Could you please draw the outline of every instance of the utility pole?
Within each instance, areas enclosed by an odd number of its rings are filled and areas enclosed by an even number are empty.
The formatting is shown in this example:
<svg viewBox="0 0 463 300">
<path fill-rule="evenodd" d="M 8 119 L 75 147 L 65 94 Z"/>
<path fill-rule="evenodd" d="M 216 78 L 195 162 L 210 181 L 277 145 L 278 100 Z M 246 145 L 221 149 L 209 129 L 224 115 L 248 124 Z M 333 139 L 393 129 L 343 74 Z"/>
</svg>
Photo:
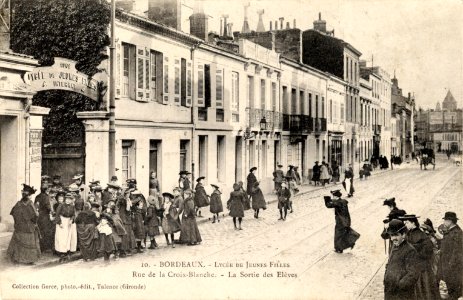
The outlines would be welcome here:
<svg viewBox="0 0 463 300">
<path fill-rule="evenodd" d="M 110 45 L 110 70 L 109 103 L 109 128 L 108 169 L 108 182 L 110 179 L 112 175 L 113 177 L 115 170 L 115 65 L 116 67 L 115 58 L 115 6 L 115 0 L 111 0 L 111 21 L 110 28 L 111 32 Z"/>
</svg>

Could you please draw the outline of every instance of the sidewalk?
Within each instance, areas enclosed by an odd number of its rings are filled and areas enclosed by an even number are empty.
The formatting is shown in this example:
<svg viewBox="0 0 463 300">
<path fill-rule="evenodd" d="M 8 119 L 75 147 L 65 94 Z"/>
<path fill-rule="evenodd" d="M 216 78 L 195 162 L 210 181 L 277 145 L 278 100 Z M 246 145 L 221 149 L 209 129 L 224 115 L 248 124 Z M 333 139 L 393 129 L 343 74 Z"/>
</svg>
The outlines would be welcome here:
<svg viewBox="0 0 463 300">
<path fill-rule="evenodd" d="M 293 196 L 293 201 L 298 199 L 303 195 L 320 190 L 325 190 L 328 192 L 335 189 L 342 189 L 342 184 L 339 182 L 335 184 L 331 183 L 325 186 L 316 186 L 306 183 L 298 187 L 300 191 L 297 195 Z M 7 256 L 7 250 L 12 233 L 10 232 L 0 233 L 0 264 L 2 267 L 7 266 L 14 266 L 9 260 Z M 48 267 L 61 264 L 58 261 L 60 257 L 54 256 L 51 252 L 42 253 L 42 258 L 31 267 Z M 197 220 L 198 225 L 204 224 L 207 222 L 212 222 L 212 215 L 209 210 L 209 206 L 202 209 L 202 217 L 198 217 Z M 277 202 L 277 197 L 275 193 L 266 193 L 264 196 L 268 205 L 270 205 Z M 228 195 L 222 195 L 222 200 L 224 207 L 224 212 L 220 214 L 221 221 L 228 216 L 228 212 L 226 209 L 226 203 L 228 199 Z M 380 175 L 391 170 L 392 169 L 384 170 L 380 170 L 378 169 L 372 172 L 372 176 Z M 82 258 L 81 253 L 77 252 L 71 256 L 70 261 L 74 261 Z M 252 209 L 245 211 L 246 217 L 252 217 L 253 211 Z M 394 166 L 394 169 L 410 167 L 403 164 L 399 167 Z M 353 180 L 360 180 L 357 175 Z"/>
</svg>

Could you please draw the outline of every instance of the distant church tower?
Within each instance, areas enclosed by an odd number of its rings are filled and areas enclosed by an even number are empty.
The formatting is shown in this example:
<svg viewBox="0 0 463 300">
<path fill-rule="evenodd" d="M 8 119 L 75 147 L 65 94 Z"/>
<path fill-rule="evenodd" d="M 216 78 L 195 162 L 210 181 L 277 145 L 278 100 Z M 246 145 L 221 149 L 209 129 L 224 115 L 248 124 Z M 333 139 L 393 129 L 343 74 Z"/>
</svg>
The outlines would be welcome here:
<svg viewBox="0 0 463 300">
<path fill-rule="evenodd" d="M 449 90 L 442 104 L 442 109 L 444 110 L 451 111 L 455 111 L 457 108 L 457 103 L 455 99 Z"/>
</svg>

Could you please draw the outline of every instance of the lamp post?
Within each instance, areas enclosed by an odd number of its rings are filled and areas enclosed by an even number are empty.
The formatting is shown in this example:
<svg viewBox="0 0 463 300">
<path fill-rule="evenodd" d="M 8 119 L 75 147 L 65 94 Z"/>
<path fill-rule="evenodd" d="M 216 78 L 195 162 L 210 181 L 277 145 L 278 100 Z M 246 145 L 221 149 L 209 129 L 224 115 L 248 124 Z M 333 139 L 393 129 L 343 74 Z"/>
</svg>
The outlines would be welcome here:
<svg viewBox="0 0 463 300">
<path fill-rule="evenodd" d="M 109 175 L 108 180 L 114 175 L 115 169 L 115 68 L 116 64 L 115 61 L 116 57 L 115 52 L 115 0 L 111 0 L 111 22 L 110 53 L 110 71 L 109 100 L 109 134 L 108 138 L 109 142 L 108 149 L 108 171 Z"/>
</svg>

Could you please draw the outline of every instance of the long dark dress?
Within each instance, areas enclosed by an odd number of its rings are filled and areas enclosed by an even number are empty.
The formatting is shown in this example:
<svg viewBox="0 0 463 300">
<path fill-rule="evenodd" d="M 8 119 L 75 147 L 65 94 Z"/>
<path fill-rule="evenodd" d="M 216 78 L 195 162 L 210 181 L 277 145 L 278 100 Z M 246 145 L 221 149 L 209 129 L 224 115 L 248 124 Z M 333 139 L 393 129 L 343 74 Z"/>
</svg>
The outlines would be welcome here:
<svg viewBox="0 0 463 300">
<path fill-rule="evenodd" d="M 98 233 L 96 229 L 96 225 L 98 224 L 98 220 L 94 212 L 89 210 L 84 210 L 78 214 L 75 220 L 77 231 L 78 242 L 80 251 L 84 259 L 96 259 L 97 255 Z"/>
<path fill-rule="evenodd" d="M 160 223 L 157 214 L 156 216 L 156 211 L 155 207 L 151 205 L 151 206 L 148 207 L 144 222 L 145 224 L 145 229 L 147 236 L 152 237 L 160 235 L 160 233 L 159 229 Z"/>
<path fill-rule="evenodd" d="M 25 199 L 17 202 L 10 212 L 14 219 L 14 230 L 7 252 L 12 261 L 19 263 L 33 263 L 39 260 L 41 255 L 39 237 L 37 222 L 38 217 L 33 204 L 31 200 Z"/>
<path fill-rule="evenodd" d="M 43 192 L 36 196 L 35 200 L 35 204 L 38 205 L 39 214 L 37 222 L 40 234 L 40 247 L 42 252 L 48 250 L 52 250 L 54 246 L 54 240 L 56 225 L 50 220 L 51 206 L 50 199 L 47 194 Z"/>
<path fill-rule="evenodd" d="M 419 273 L 417 272 L 416 259 L 417 254 L 415 249 L 410 244 L 404 241 L 398 246 L 393 248 L 389 257 L 384 276 L 384 300 L 416 300 L 415 288 L 418 278 Z"/>
<path fill-rule="evenodd" d="M 246 196 L 243 192 L 239 191 L 234 191 L 230 193 L 230 198 L 227 202 L 227 206 L 228 206 L 230 211 L 229 215 L 232 217 L 244 217 L 244 204 L 247 200 Z"/>
<path fill-rule="evenodd" d="M 291 193 L 288 188 L 283 188 L 277 192 L 278 202 L 278 209 L 281 209 L 285 207 L 288 209 L 289 207 L 291 195 Z"/>
<path fill-rule="evenodd" d="M 145 229 L 144 222 L 144 218 L 145 214 L 143 209 L 136 207 L 137 208 L 133 208 L 132 215 L 133 213 L 133 230 L 135 238 L 139 240 L 144 239 L 146 234 Z"/>
<path fill-rule="evenodd" d="M 413 229 L 408 231 L 406 239 L 415 249 L 417 252 L 417 271 L 419 274 L 418 281 L 416 287 L 416 294 L 419 299 L 431 300 L 440 298 L 439 287 L 436 279 L 432 270 L 433 254 L 433 246 L 432 242 L 426 234 L 418 228 Z"/>
<path fill-rule="evenodd" d="M 191 197 L 186 199 L 183 203 L 183 207 L 179 208 L 183 211 L 183 214 L 181 228 L 180 241 L 183 243 L 199 243 L 202 241 L 200 233 L 197 225 L 195 213 L 195 205 L 193 200 Z"/>
<path fill-rule="evenodd" d="M 253 188 L 252 201 L 252 208 L 256 210 L 257 209 L 266 209 L 266 202 L 264 198 L 264 196 L 260 187 L 255 187 Z"/>
<path fill-rule="evenodd" d="M 126 201 L 124 198 L 120 197 L 118 201 L 119 211 L 119 215 L 121 219 L 127 234 L 122 236 L 121 245 L 121 250 L 130 250 L 134 248 L 135 248 L 136 243 L 135 242 L 135 238 L 133 228 L 132 218 L 131 211 L 126 209 Z"/>
<path fill-rule="evenodd" d="M 336 223 L 335 227 L 334 246 L 336 250 L 343 250 L 354 246 L 356 241 L 360 236 L 360 235 L 351 228 L 351 221 L 350 214 L 348 208 L 348 201 L 343 199 L 325 199 L 325 204 L 327 208 L 335 208 L 335 219 Z"/>
<path fill-rule="evenodd" d="M 164 234 L 172 234 L 180 231 L 181 229 L 177 207 L 172 203 L 167 209 L 168 209 L 165 218 L 162 219 L 161 223 Z"/>
<path fill-rule="evenodd" d="M 210 205 L 210 212 L 214 214 L 216 214 L 222 212 L 223 212 L 223 206 L 221 198 L 221 194 L 220 191 L 215 190 L 212 194 L 211 196 Z"/>
<path fill-rule="evenodd" d="M 254 186 L 254 183 L 257 182 L 257 179 L 255 175 L 252 172 L 248 174 L 247 179 L 246 192 L 248 196 L 251 196 L 252 194 L 252 190 Z"/>
<path fill-rule="evenodd" d="M 318 165 L 314 165 L 313 168 L 312 181 L 316 182 L 320 181 L 320 166 Z"/>
<path fill-rule="evenodd" d="M 195 190 L 194 200 L 195 206 L 199 208 L 208 206 L 209 204 L 208 195 L 207 195 L 203 185 L 201 184 L 197 184 Z"/>
</svg>

